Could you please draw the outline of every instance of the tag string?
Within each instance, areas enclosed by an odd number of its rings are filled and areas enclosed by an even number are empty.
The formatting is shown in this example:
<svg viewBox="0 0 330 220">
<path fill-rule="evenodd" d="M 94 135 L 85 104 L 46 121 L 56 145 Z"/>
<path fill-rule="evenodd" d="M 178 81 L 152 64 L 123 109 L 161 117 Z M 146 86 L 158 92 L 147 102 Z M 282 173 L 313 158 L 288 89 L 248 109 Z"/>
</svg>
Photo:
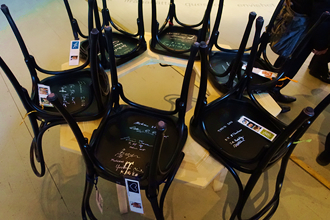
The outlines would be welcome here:
<svg viewBox="0 0 330 220">
<path fill-rule="evenodd" d="M 32 113 L 37 112 L 37 110 L 33 110 L 25 114 L 20 124 L 18 125 L 21 125 L 24 121 L 26 117 Z"/>
<path fill-rule="evenodd" d="M 302 140 L 294 142 L 292 143 L 295 144 L 302 143 L 303 142 L 307 142 L 308 143 L 312 141 L 312 139 L 308 139 L 306 140 Z"/>
</svg>

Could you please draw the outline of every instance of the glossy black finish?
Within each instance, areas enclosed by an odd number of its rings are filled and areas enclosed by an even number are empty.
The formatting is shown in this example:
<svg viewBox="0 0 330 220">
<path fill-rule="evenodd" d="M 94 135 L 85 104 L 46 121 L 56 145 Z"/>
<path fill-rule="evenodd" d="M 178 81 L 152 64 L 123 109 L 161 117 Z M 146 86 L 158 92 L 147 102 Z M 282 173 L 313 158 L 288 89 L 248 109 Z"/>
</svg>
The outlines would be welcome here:
<svg viewBox="0 0 330 220">
<path fill-rule="evenodd" d="M 165 55 L 181 58 L 188 59 L 190 51 L 190 47 L 196 42 L 206 41 L 208 37 L 210 30 L 210 15 L 212 7 L 214 0 L 209 0 L 202 20 L 198 24 L 190 25 L 180 22 L 176 14 L 176 9 L 175 5 L 174 0 L 170 0 L 169 11 L 164 23 L 159 28 L 159 24 L 157 20 L 156 5 L 156 0 L 152 0 L 152 28 L 151 26 L 152 34 L 150 42 L 150 48 L 153 52 Z M 177 24 L 173 24 L 175 20 Z M 195 58 L 198 59 L 199 55 Z"/>
<path fill-rule="evenodd" d="M 247 62 L 249 58 L 251 48 L 246 48 L 245 40 L 246 40 L 248 36 L 244 35 L 239 49 L 232 50 L 223 48 L 218 45 L 219 28 L 223 6 L 223 0 L 222 0 L 219 5 L 218 11 L 214 27 L 209 41 L 208 60 L 207 58 L 208 63 L 207 68 L 209 72 L 209 78 L 213 86 L 222 93 L 228 92 L 240 80 L 240 76 L 245 72 L 241 69 L 242 65 L 242 62 Z M 309 40 L 313 35 L 317 27 L 328 17 L 327 13 L 321 16 L 319 20 L 312 26 L 296 47 L 296 48 L 289 57 L 285 58 L 279 56 L 276 62 L 272 63 L 267 56 L 267 50 L 271 33 L 275 20 L 282 8 L 284 0 L 280 0 L 266 28 L 266 31 L 262 33 L 259 43 L 259 47 L 256 58 L 255 67 L 267 70 L 281 74 L 283 78 L 286 76 L 292 79 L 293 78 L 312 50 Z M 256 83 L 263 83 L 270 80 L 254 75 L 253 78 Z M 281 89 L 288 84 L 291 80 L 284 80 L 281 84 Z M 219 50 L 212 51 L 213 46 Z M 242 59 L 236 58 L 242 55 Z M 249 22 L 246 29 L 248 31 Z M 243 48 L 244 54 L 241 52 Z M 241 62 L 237 63 L 239 59 Z"/>
<path fill-rule="evenodd" d="M 52 96 L 47 99 L 54 104 L 57 109 L 67 121 L 74 133 L 77 139 L 86 164 L 86 182 L 82 208 L 82 213 L 83 219 L 95 219 L 89 204 L 90 196 L 94 185 L 99 177 L 115 183 L 125 185 L 125 178 L 132 178 L 140 181 L 140 187 L 145 190 L 147 197 L 151 203 L 154 212 L 157 219 L 164 219 L 163 212 L 163 206 L 166 193 L 177 171 L 184 156 L 182 150 L 187 137 L 187 127 L 184 122 L 189 84 L 194 60 L 200 44 L 195 43 L 193 47 L 184 78 L 180 97 L 176 101 L 176 108 L 172 111 L 167 111 L 144 106 L 134 102 L 125 97 L 123 87 L 118 81 L 115 63 L 113 54 L 112 35 L 111 27 L 105 27 L 105 35 L 110 53 L 111 61 L 111 89 L 110 102 L 108 106 L 107 113 L 101 122 L 99 126 L 93 133 L 89 143 L 83 136 L 79 128 L 73 118 L 63 107 L 57 99 Z M 165 185 L 158 203 L 158 197 L 159 185 L 165 182 Z M 124 100 L 125 104 L 119 104 L 119 99 Z"/>
<path fill-rule="evenodd" d="M 90 58 L 81 66 L 73 69 L 60 71 L 50 71 L 40 68 L 36 63 L 34 58 L 29 53 L 21 35 L 15 23 L 12 18 L 6 5 L 1 5 L 1 9 L 5 15 L 15 35 L 20 46 L 30 73 L 32 82 L 31 97 L 26 89 L 22 87 L 14 75 L 4 61 L 0 58 L 0 63 L 1 67 L 11 82 L 19 96 L 27 112 L 31 123 L 34 134 L 34 138 L 31 144 L 30 155 L 31 166 L 35 174 L 40 177 L 45 174 L 45 167 L 42 149 L 42 136 L 46 130 L 53 126 L 66 123 L 62 116 L 52 107 L 41 107 L 39 103 L 38 84 L 43 84 L 49 86 L 51 91 L 59 96 L 61 101 L 66 108 L 75 119 L 77 121 L 83 121 L 94 120 L 100 118 L 105 114 L 106 106 L 108 102 L 110 88 L 107 75 L 99 64 L 97 56 L 97 40 L 90 49 Z M 37 70 L 43 73 L 49 74 L 50 76 L 42 80 L 38 78 Z M 41 167 L 39 171 L 36 167 L 34 156 Z M 98 37 L 98 31 L 94 29 L 91 35 Z M 91 69 L 83 69 L 90 63 Z M 41 122 L 38 126 L 38 121 Z"/>
<path fill-rule="evenodd" d="M 142 4 L 142 0 L 138 0 L 138 14 L 137 23 L 138 29 L 137 33 L 130 33 L 124 30 L 114 23 L 110 15 L 110 12 L 107 6 L 106 0 L 102 0 L 102 24 L 99 15 L 97 1 L 95 0 L 88 0 L 89 9 L 88 24 L 88 29 L 91 30 L 94 25 L 94 20 L 97 28 L 101 32 L 104 30 L 105 26 L 110 26 L 116 31 L 113 35 L 113 41 L 116 60 L 116 65 L 118 66 L 129 61 L 134 58 L 141 54 L 147 49 L 144 34 L 143 9 Z M 110 69 L 110 59 L 108 54 L 106 41 L 104 35 L 100 35 L 99 41 L 100 43 L 100 53 L 101 65 L 106 69 Z M 82 38 L 87 39 L 88 37 L 82 34 L 76 20 L 73 16 L 69 5 L 68 0 L 64 0 L 65 4 L 72 28 L 75 39 L 79 39 L 79 35 Z M 81 57 L 87 58 L 89 45 L 87 41 L 81 41 Z"/>
<path fill-rule="evenodd" d="M 256 20 L 257 25 L 254 39 L 246 70 L 237 84 L 225 95 L 210 103 L 207 103 L 206 95 L 208 71 L 207 67 L 208 63 L 207 58 L 208 48 L 206 44 L 202 41 L 200 50 L 201 58 L 201 72 L 200 87 L 194 115 L 191 120 L 190 127 L 190 133 L 194 140 L 200 144 L 211 153 L 211 155 L 225 166 L 233 176 L 238 185 L 239 193 L 238 201 L 230 219 L 242 219 L 242 214 L 243 210 L 252 190 L 262 174 L 273 165 L 279 161 L 281 164 L 277 177 L 274 196 L 254 215 L 248 219 L 270 219 L 277 209 L 284 178 L 286 167 L 291 154 L 295 147 L 297 142 L 317 117 L 330 104 L 330 94 L 318 105 L 313 109 L 309 107 L 305 108 L 289 125 L 284 124 L 266 111 L 255 99 L 254 94 L 261 89 L 266 89 L 271 84 L 267 83 L 255 84 L 252 79 L 252 70 L 257 54 L 260 32 L 263 21 L 260 17 Z M 236 171 L 250 174 L 248 181 L 244 187 Z M 245 120 L 242 120 L 241 116 L 246 116 Z M 242 95 L 246 93 L 248 97 Z"/>
</svg>

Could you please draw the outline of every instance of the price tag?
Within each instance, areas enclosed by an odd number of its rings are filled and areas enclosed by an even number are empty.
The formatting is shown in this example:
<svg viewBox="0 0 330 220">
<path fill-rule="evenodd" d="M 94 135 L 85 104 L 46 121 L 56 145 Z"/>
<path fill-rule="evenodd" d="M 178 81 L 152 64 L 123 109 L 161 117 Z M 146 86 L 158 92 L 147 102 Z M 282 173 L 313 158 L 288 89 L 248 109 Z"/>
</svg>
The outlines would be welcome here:
<svg viewBox="0 0 330 220">
<path fill-rule="evenodd" d="M 127 193 L 129 205 L 131 211 L 142 214 L 144 213 L 142 203 L 140 189 L 139 181 L 135 180 L 127 179 L 125 179 L 125 181 Z"/>
<path fill-rule="evenodd" d="M 80 45 L 80 41 L 78 40 L 73 40 L 75 41 L 71 41 L 70 46 L 70 50 L 69 65 L 79 65 L 79 61 Z"/>
</svg>

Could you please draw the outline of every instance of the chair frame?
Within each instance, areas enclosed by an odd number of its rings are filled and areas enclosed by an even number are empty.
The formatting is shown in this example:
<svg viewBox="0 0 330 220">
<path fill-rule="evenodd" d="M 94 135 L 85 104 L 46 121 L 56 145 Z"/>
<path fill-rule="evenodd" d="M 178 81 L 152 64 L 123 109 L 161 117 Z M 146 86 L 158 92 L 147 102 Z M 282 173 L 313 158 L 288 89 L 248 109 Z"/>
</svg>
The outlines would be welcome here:
<svg viewBox="0 0 330 220">
<path fill-rule="evenodd" d="M 6 5 L 1 5 L 1 9 L 5 15 L 11 27 L 18 42 L 25 59 L 26 64 L 31 75 L 32 85 L 31 96 L 24 87 L 22 87 L 12 72 L 3 60 L 1 58 L 0 63 L 1 67 L 11 82 L 22 102 L 28 114 L 32 127 L 34 135 L 30 148 L 30 160 L 31 166 L 36 176 L 41 177 L 45 175 L 45 165 L 42 147 L 42 137 L 45 131 L 54 126 L 66 123 L 62 116 L 58 112 L 50 111 L 39 106 L 38 93 L 38 85 L 41 81 L 38 77 L 37 70 L 52 76 L 45 79 L 49 79 L 52 77 L 60 77 L 77 75 L 78 73 L 85 74 L 90 72 L 92 84 L 90 87 L 90 91 L 93 96 L 92 96 L 89 104 L 75 112 L 71 112 L 76 121 L 85 121 L 99 119 L 105 114 L 107 102 L 109 95 L 109 87 L 108 78 L 102 67 L 98 65 L 97 53 L 91 54 L 84 64 L 78 67 L 72 69 L 60 71 L 51 71 L 43 69 L 37 65 L 33 56 L 29 54 L 29 53 L 21 35 L 13 19 L 12 18 Z M 84 115 L 84 111 L 90 107 L 95 100 L 98 111 L 96 112 L 88 113 Z M 40 172 L 36 167 L 34 156 L 40 165 Z M 83 69 L 90 63 L 90 69 Z M 100 76 L 102 76 L 105 80 L 100 81 Z M 96 49 L 97 45 L 94 46 Z M 101 86 L 101 81 L 103 85 Z"/>
<path fill-rule="evenodd" d="M 230 218 L 232 220 L 237 219 L 242 219 L 242 213 L 245 205 L 254 187 L 261 175 L 279 161 L 281 161 L 280 169 L 277 176 L 276 183 L 275 192 L 272 198 L 254 215 L 248 219 L 260 219 L 262 216 L 265 219 L 270 219 L 278 208 L 281 189 L 282 189 L 285 172 L 289 158 L 297 143 L 312 123 L 318 116 L 330 103 L 330 94 L 313 110 L 310 106 L 306 108 L 288 125 L 286 125 L 267 112 L 257 101 L 253 95 L 253 91 L 259 90 L 261 86 L 261 90 L 276 83 L 281 76 L 278 76 L 277 80 L 260 84 L 253 84 L 252 77 L 252 70 L 254 61 L 257 57 L 257 48 L 261 28 L 257 18 L 257 24 L 256 33 L 252 47 L 249 61 L 247 65 L 245 73 L 237 84 L 225 95 L 210 103 L 206 103 L 207 76 L 208 72 L 207 65 L 207 56 L 209 49 L 204 43 L 201 43 L 201 72 L 200 87 L 194 115 L 191 120 L 190 125 L 190 134 L 195 140 L 209 151 L 212 156 L 227 168 L 234 178 L 238 186 L 239 192 L 238 200 Z M 204 114 L 211 114 L 205 112 L 208 110 L 218 111 L 216 107 L 221 107 L 226 99 L 241 100 L 240 103 L 248 103 L 260 111 L 257 115 L 266 117 L 282 132 L 275 138 L 271 144 L 265 146 L 261 149 L 263 154 L 259 153 L 256 158 L 250 159 L 236 158 L 218 146 L 214 139 L 209 135 L 203 122 Z M 236 170 L 250 174 L 250 177 L 244 188 Z M 242 96 L 245 87 L 249 98 L 249 99 Z"/>
<path fill-rule="evenodd" d="M 145 33 L 144 26 L 142 0 L 138 0 L 138 11 L 137 26 L 138 28 L 137 33 L 130 33 L 124 30 L 114 23 L 110 15 L 110 12 L 107 6 L 106 0 L 102 0 L 103 7 L 101 11 L 102 15 L 102 26 L 101 23 L 98 9 L 97 0 L 88 0 L 89 11 L 91 7 L 94 11 L 94 16 L 96 27 L 101 33 L 105 27 L 110 25 L 118 32 L 113 34 L 119 37 L 124 37 L 128 38 L 137 39 L 137 44 L 135 48 L 127 53 L 121 55 L 115 54 L 116 60 L 116 65 L 118 66 L 127 62 L 143 53 L 147 48 L 145 39 L 144 34 Z M 81 31 L 78 24 L 77 20 L 73 16 L 68 0 L 64 0 L 64 2 L 68 15 L 72 29 L 75 40 L 79 40 L 79 36 L 85 39 L 88 39 L 88 36 L 84 35 Z M 110 63 L 107 52 L 107 48 L 105 39 L 102 33 L 99 37 L 101 65 L 106 69 L 110 69 Z M 89 16 L 88 21 L 88 25 L 89 33 L 93 28 L 93 18 Z M 85 52 L 88 47 L 88 41 L 83 41 L 81 48 L 83 55 Z"/>
<path fill-rule="evenodd" d="M 191 25 L 180 22 L 176 14 L 176 9 L 175 5 L 174 0 L 170 0 L 169 12 L 164 22 L 160 28 L 157 19 L 156 0 L 152 0 L 152 25 L 151 30 L 152 34 L 150 42 L 150 48 L 153 52 L 161 54 L 185 59 L 189 58 L 190 49 L 173 49 L 163 44 L 159 38 L 161 34 L 168 30 L 173 29 L 177 29 L 181 33 L 187 32 L 198 37 L 196 42 L 206 41 L 207 35 L 210 29 L 210 15 L 212 7 L 214 0 L 209 0 L 202 20 L 197 24 Z M 194 29 L 198 27 L 201 26 L 201 29 L 197 30 L 198 29 Z M 178 25 L 174 25 L 174 20 L 175 20 Z M 160 48 L 156 48 L 159 44 Z M 200 57 L 198 56 L 195 58 L 197 59 Z"/>
<path fill-rule="evenodd" d="M 107 41 L 108 51 L 110 51 L 111 65 L 111 91 L 110 102 L 108 106 L 107 113 L 101 122 L 98 128 L 93 133 L 91 140 L 88 145 L 88 140 L 84 138 L 78 126 L 72 117 L 63 107 L 55 96 L 49 97 L 49 99 L 68 122 L 77 140 L 86 164 L 86 178 L 84 194 L 82 206 L 82 213 L 83 219 L 87 219 L 86 212 L 90 219 L 96 219 L 92 212 L 89 204 L 90 196 L 93 187 L 97 182 L 98 176 L 118 184 L 125 185 L 125 176 L 117 174 L 107 170 L 99 161 L 94 154 L 99 145 L 98 140 L 102 135 L 103 131 L 107 128 L 109 122 L 120 115 L 122 112 L 133 111 L 131 112 L 146 114 L 151 117 L 155 117 L 165 121 L 174 121 L 176 125 L 175 131 L 179 133 L 179 139 L 173 156 L 169 165 L 162 171 L 159 165 L 160 151 L 162 146 L 162 142 L 164 134 L 164 126 L 159 126 L 163 122 L 158 122 L 158 127 L 151 158 L 149 166 L 146 167 L 146 171 L 142 176 L 133 178 L 140 180 L 141 189 L 145 189 L 146 195 L 150 202 L 154 211 L 155 215 L 158 220 L 164 220 L 163 209 L 165 196 L 183 159 L 184 155 L 182 151 L 188 133 L 187 128 L 184 122 L 189 86 L 194 59 L 198 50 L 199 45 L 197 42 L 192 48 L 191 58 L 189 59 L 183 83 L 180 97 L 176 101 L 176 106 L 175 110 L 166 111 L 141 105 L 132 101 L 125 97 L 122 85 L 118 82 L 118 78 L 114 59 L 111 27 L 105 26 L 105 34 Z M 157 200 L 158 195 L 159 185 L 164 182 L 166 182 L 160 197 L 160 201 Z M 121 98 L 126 104 L 118 104 Z M 92 42 L 98 37 L 92 35 Z"/>
<path fill-rule="evenodd" d="M 251 47 L 246 48 L 247 42 L 251 28 L 253 18 L 250 12 L 247 26 L 244 33 L 239 49 L 228 49 L 221 47 L 218 43 L 219 33 L 220 35 L 219 28 L 222 15 L 223 7 L 224 0 L 220 0 L 219 6 L 216 18 L 210 39 L 208 43 L 208 49 L 207 57 L 208 65 L 207 64 L 208 71 L 212 74 L 209 74 L 209 78 L 213 86 L 218 90 L 223 93 L 228 92 L 234 85 L 234 79 L 240 80 L 242 73 L 242 62 L 238 62 L 243 56 L 247 60 L 249 55 L 245 53 L 250 51 Z M 275 19 L 280 12 L 282 7 L 285 0 L 280 0 L 267 26 L 266 31 L 262 34 L 259 45 L 259 49 L 257 53 L 257 57 L 256 64 L 261 66 L 263 68 L 271 71 L 275 71 L 279 69 L 273 67 L 266 54 L 266 48 L 269 41 L 271 30 L 273 28 Z M 230 64 L 227 70 L 222 73 L 218 73 L 212 66 L 210 61 L 212 57 L 219 53 L 227 53 L 230 55 L 235 57 Z M 229 75 L 227 82 L 221 83 L 217 81 L 216 77 L 224 77 Z M 214 47 L 219 51 L 211 51 Z M 261 53 L 263 56 L 263 61 L 261 58 Z"/>
</svg>

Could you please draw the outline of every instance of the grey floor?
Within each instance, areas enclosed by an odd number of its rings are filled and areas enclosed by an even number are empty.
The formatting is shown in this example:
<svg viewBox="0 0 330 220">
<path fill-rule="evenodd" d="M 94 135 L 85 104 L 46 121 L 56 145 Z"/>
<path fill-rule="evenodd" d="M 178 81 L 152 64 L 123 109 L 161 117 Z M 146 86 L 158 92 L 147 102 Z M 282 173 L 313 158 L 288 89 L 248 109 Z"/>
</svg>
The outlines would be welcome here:
<svg viewBox="0 0 330 220">
<path fill-rule="evenodd" d="M 35 177 L 29 165 L 29 148 L 32 138 L 31 129 L 27 118 L 21 123 L 26 113 L 16 93 L 4 73 L 0 69 L 0 110 L 1 114 L 0 137 L 0 219 L 80 219 L 80 206 L 84 183 L 84 165 L 80 155 L 62 150 L 59 143 L 59 126 L 46 131 L 43 142 L 45 158 L 47 165 L 46 175 L 42 178 Z M 12 0 L 2 0 L 0 3 L 8 6 L 28 47 L 30 53 L 34 55 L 38 64 L 47 69 L 60 69 L 61 65 L 69 60 L 69 44 L 73 37 L 63 2 L 59 0 L 32 0 L 28 1 Z M 204 189 L 197 189 L 178 182 L 173 183 L 166 198 L 165 205 L 165 219 L 187 219 L 191 220 L 212 219 L 228 219 L 237 198 L 237 188 L 232 177 L 228 175 L 222 190 L 215 193 L 210 185 Z M 299 220 L 328 219 L 330 215 L 329 190 L 290 160 L 286 175 L 279 207 L 272 219 L 295 219 Z M 246 22 L 248 12 L 253 10 L 265 18 L 266 25 L 277 3 L 275 0 L 254 1 L 250 0 L 233 0 L 225 2 L 224 12 L 219 42 L 236 48 L 240 41 Z M 297 101 L 291 104 L 291 111 L 278 117 L 285 122 L 289 122 L 306 106 L 313 107 L 330 92 L 329 86 L 309 75 L 307 68 L 310 56 L 296 76 L 297 83 L 292 82 L 284 89 L 285 93 L 298 97 Z M 305 142 L 299 144 L 294 152 L 297 157 L 328 180 L 330 180 L 330 166 L 322 167 L 315 162 L 315 158 L 324 147 L 325 138 L 330 129 L 327 119 L 329 115 L 328 107 L 303 137 L 303 140 L 312 139 L 311 143 Z M 30 90 L 31 80 L 18 45 L 4 16 L 0 14 L 0 55 L 10 67 L 24 87 Z M 91 203 L 95 214 L 101 219 L 154 219 L 151 207 L 143 195 L 145 215 L 130 213 L 122 215 L 119 212 L 115 185 L 101 180 L 99 185 L 104 201 L 104 214 L 99 213 L 92 196 Z M 136 0 L 109 0 L 108 5 L 114 18 L 131 30 L 135 30 Z M 279 166 L 275 165 L 258 184 L 256 191 L 250 199 L 245 214 L 251 213 L 266 201 L 273 191 L 276 172 Z M 206 4 L 207 0 L 193 0 L 189 1 L 178 1 L 178 10 L 183 21 L 190 23 L 198 21 Z M 87 2 L 83 0 L 70 0 L 72 10 L 82 29 L 86 31 Z M 144 1 L 146 31 L 150 31 L 150 1 Z M 163 20 L 168 1 L 158 1 L 159 19 Z M 123 83 L 133 87 L 132 76 L 128 75 L 120 79 Z M 169 67 L 168 72 L 176 78 L 175 71 Z M 154 76 L 150 70 L 150 77 Z M 264 189 L 268 193 L 261 193 Z M 130 93 L 133 97 L 135 92 Z M 246 179 L 244 174 L 241 178 Z"/>
</svg>

